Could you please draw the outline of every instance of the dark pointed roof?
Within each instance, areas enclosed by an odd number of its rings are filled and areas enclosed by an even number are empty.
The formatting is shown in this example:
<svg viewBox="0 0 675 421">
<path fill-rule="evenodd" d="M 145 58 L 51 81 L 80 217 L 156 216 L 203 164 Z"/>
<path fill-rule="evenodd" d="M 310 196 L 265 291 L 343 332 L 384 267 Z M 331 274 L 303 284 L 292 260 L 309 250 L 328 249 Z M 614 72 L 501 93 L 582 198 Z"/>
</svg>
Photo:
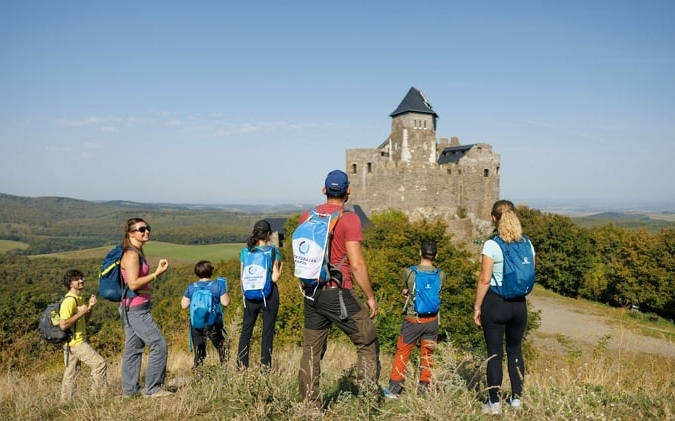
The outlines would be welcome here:
<svg viewBox="0 0 675 421">
<path fill-rule="evenodd" d="M 406 95 L 395 111 L 390 114 L 390 117 L 392 117 L 409 112 L 413 112 L 426 114 L 430 114 L 437 118 L 438 116 L 434 111 L 426 98 L 422 92 L 413 87 L 412 86 Z"/>
<path fill-rule="evenodd" d="M 352 209 L 358 216 L 361 222 L 362 227 L 365 227 L 370 224 L 369 218 L 367 216 L 363 210 L 359 205 L 353 205 Z"/>
<path fill-rule="evenodd" d="M 445 164 L 452 163 L 456 164 L 474 145 L 465 145 L 449 146 L 443 149 L 440 154 L 438 160 L 438 164 Z"/>
</svg>

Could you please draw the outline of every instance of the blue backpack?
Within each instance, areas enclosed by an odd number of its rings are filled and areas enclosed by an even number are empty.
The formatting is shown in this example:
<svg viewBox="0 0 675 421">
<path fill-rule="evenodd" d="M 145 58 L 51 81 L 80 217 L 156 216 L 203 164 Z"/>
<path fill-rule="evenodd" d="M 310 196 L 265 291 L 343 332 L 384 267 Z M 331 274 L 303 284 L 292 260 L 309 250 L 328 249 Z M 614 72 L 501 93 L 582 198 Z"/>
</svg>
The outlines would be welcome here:
<svg viewBox="0 0 675 421">
<path fill-rule="evenodd" d="M 201 329 L 212 326 L 220 319 L 222 321 L 222 310 L 219 299 L 214 299 L 213 290 L 214 281 L 208 282 L 194 282 L 195 287 L 190 300 L 190 315 L 191 325 L 197 329 Z"/>
<path fill-rule="evenodd" d="M 430 317 L 436 315 L 440 308 L 440 292 L 441 288 L 440 271 L 437 267 L 433 271 L 419 270 L 417 266 L 411 266 L 410 270 L 415 276 L 413 287 L 414 307 L 418 317 Z"/>
<path fill-rule="evenodd" d="M 489 286 L 493 291 L 505 299 L 512 299 L 526 296 L 532 291 L 535 281 L 535 276 L 534 257 L 530 240 L 524 234 L 520 241 L 510 243 L 504 242 L 498 235 L 492 238 L 500 247 L 504 257 L 502 282 L 501 287 L 497 286 Z"/>
<path fill-rule="evenodd" d="M 121 245 L 116 245 L 105 257 L 103 262 L 99 270 L 99 296 L 107 300 L 115 302 L 119 302 L 124 298 L 130 298 L 137 295 L 134 291 L 128 288 L 123 279 L 121 273 L 121 259 L 124 253 L 124 250 Z M 140 262 L 142 266 L 141 256 L 139 255 Z"/>
<path fill-rule="evenodd" d="M 330 280 L 334 280 L 341 285 L 342 277 L 339 269 L 345 260 L 347 255 L 336 268 L 330 265 L 330 245 L 335 226 L 342 214 L 342 209 L 330 214 L 322 214 L 315 208 L 309 211 L 308 218 L 295 229 L 292 236 L 292 245 L 295 269 L 293 274 L 307 287 L 316 288 L 325 284 Z"/>
<path fill-rule="evenodd" d="M 264 300 L 268 297 L 272 291 L 272 271 L 276 256 L 276 247 L 266 246 L 263 248 L 255 248 L 246 252 L 243 260 L 241 281 L 243 296 L 246 299 L 257 301 Z"/>
</svg>

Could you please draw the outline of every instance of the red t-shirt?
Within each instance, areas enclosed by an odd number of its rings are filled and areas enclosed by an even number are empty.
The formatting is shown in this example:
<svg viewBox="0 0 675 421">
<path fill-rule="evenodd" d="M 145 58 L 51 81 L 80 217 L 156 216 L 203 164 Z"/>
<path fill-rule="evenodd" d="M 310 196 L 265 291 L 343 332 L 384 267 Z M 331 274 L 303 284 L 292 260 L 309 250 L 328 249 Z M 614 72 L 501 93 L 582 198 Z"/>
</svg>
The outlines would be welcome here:
<svg viewBox="0 0 675 421">
<path fill-rule="evenodd" d="M 336 266 L 346 254 L 346 242 L 355 241 L 362 241 L 363 237 L 361 221 L 356 213 L 349 211 L 343 211 L 342 215 L 335 226 L 332 243 L 331 242 L 330 258 L 331 264 Z M 340 268 L 343 275 L 343 288 L 348 289 L 352 289 L 353 285 L 351 277 L 350 263 L 348 257 Z M 319 213 L 332 213 L 342 208 L 340 205 L 327 204 L 323 204 L 316 207 Z M 305 211 L 298 222 L 301 223 L 305 221 L 309 215 L 309 211 Z"/>
</svg>

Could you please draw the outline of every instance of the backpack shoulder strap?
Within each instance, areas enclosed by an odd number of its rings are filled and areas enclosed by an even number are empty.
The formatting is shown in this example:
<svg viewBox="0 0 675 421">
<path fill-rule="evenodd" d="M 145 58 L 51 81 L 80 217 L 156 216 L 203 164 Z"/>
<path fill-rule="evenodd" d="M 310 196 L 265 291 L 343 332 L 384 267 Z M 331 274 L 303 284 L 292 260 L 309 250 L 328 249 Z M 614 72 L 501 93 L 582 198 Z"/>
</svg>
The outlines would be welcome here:
<svg viewBox="0 0 675 421">
<path fill-rule="evenodd" d="M 75 300 L 76 305 L 77 307 L 77 298 L 73 296 L 67 295 L 66 295 L 62 297 L 58 305 L 58 309 L 60 313 L 60 310 L 63 303 L 67 298 L 71 298 Z"/>
<path fill-rule="evenodd" d="M 409 269 L 408 275 L 406 279 L 406 286 L 407 288 L 408 281 L 411 275 L 413 274 L 415 275 L 415 279 L 413 279 L 413 285 L 412 294 L 414 297 L 416 290 L 416 285 L 415 280 L 418 272 L 418 268 L 416 265 L 412 265 Z M 409 294 L 410 296 L 410 291 Z"/>
</svg>

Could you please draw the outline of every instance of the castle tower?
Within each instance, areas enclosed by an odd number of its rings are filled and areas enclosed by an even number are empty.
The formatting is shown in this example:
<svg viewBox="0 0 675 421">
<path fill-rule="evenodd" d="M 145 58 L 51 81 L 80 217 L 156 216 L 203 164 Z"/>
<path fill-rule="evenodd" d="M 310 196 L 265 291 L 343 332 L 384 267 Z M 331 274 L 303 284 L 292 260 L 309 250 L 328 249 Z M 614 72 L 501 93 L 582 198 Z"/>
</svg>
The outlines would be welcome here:
<svg viewBox="0 0 675 421">
<path fill-rule="evenodd" d="M 407 162 L 412 161 L 419 161 L 436 162 L 436 121 L 438 117 L 421 90 L 411 87 L 406 95 L 394 112 L 389 115 L 392 119 L 391 132 L 388 141 L 389 152 L 391 160 Z"/>
<path fill-rule="evenodd" d="M 438 116 L 420 90 L 412 86 L 395 111 L 390 114 L 392 121 L 391 132 L 386 140 L 376 148 L 347 149 L 346 154 L 346 170 L 350 178 L 350 204 L 359 205 L 366 215 L 395 208 L 405 213 L 413 220 L 421 218 L 439 218 L 445 221 L 457 241 L 468 241 L 478 238 L 484 238 L 491 230 L 490 212 L 492 204 L 499 198 L 500 156 L 493 152 L 491 145 L 483 143 L 461 145 L 458 138 L 453 137 L 449 143 L 447 138 L 436 139 L 436 124 Z"/>
</svg>

